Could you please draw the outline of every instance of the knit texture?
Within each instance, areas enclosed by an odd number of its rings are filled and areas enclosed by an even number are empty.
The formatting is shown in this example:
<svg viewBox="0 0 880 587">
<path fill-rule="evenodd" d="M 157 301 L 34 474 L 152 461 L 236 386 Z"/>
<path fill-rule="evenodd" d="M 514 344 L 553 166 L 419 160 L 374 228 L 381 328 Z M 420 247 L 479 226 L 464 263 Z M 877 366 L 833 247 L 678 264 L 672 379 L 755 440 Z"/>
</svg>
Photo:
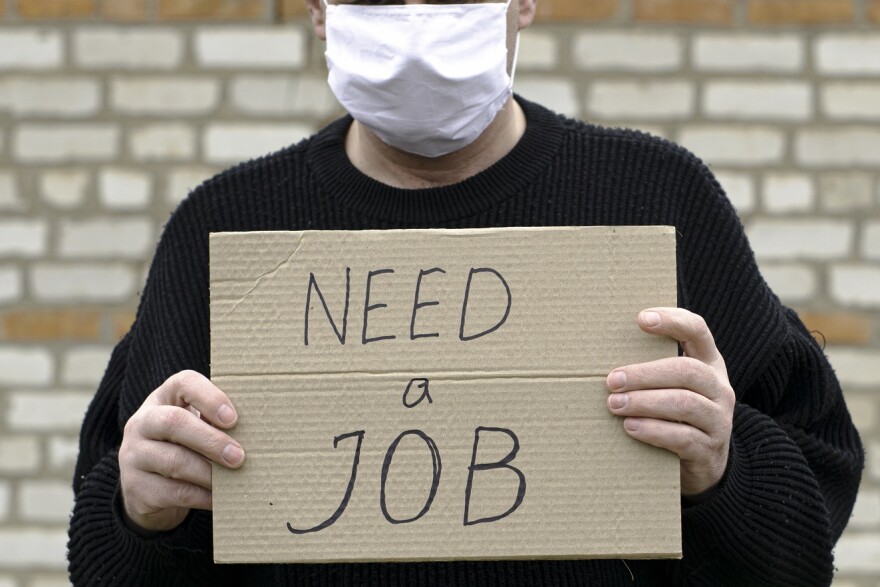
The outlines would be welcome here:
<svg viewBox="0 0 880 587">
<path fill-rule="evenodd" d="M 351 118 L 340 119 L 315 136 L 280 152 L 237 166 L 204 183 L 184 200 L 167 225 L 155 255 L 132 330 L 117 346 L 84 422 L 74 484 L 76 503 L 70 527 L 69 571 L 75 585 L 619 585 L 806 586 L 831 584 L 832 549 L 851 513 L 863 465 L 863 452 L 833 372 L 821 350 L 793 312 L 783 307 L 762 279 L 736 213 L 706 166 L 681 147 L 637 132 L 605 129 L 564 118 L 519 98 L 528 122 L 524 136 L 510 154 L 482 173 L 451 186 L 412 190 L 395 189 L 370 179 L 350 164 L 343 147 Z M 125 423 L 154 389 L 178 370 L 193 369 L 209 376 L 208 236 L 211 231 L 316 230 L 586 225 L 658 225 L 673 225 L 677 228 L 679 304 L 703 316 L 714 334 L 737 396 L 728 470 L 718 489 L 705 501 L 682 509 L 684 559 L 677 561 L 546 561 L 331 565 L 213 565 L 210 512 L 195 511 L 174 531 L 151 536 L 133 532 L 124 522 L 118 495 L 119 475 L 117 452 Z"/>
</svg>

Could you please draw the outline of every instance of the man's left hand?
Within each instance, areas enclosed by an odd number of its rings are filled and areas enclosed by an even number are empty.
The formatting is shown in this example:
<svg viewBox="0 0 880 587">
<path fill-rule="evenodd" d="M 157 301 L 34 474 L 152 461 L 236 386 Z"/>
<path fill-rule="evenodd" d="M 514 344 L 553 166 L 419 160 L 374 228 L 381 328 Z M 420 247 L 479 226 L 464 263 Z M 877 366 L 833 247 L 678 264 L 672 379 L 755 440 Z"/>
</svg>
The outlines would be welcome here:
<svg viewBox="0 0 880 587">
<path fill-rule="evenodd" d="M 729 382 L 725 363 L 703 318 L 687 310 L 676 308 L 651 308 L 640 313 L 638 319 L 639 327 L 647 333 L 671 337 L 679 342 L 684 352 L 682 356 L 617 368 L 606 377 L 609 391 L 608 406 L 613 414 L 624 417 L 623 427 L 630 436 L 640 441 L 672 451 L 681 458 L 681 492 L 683 496 L 697 496 L 715 487 L 726 471 L 735 399 L 735 394 Z"/>
</svg>

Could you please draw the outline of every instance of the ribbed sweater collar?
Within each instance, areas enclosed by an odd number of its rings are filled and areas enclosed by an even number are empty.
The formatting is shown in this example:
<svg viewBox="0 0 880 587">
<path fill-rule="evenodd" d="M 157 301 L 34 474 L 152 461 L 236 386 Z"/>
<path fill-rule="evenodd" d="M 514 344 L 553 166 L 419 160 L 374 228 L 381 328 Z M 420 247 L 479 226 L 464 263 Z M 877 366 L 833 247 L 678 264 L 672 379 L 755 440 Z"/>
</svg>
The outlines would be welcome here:
<svg viewBox="0 0 880 587">
<path fill-rule="evenodd" d="M 487 169 L 459 183 L 447 186 L 421 189 L 404 189 L 392 187 L 377 181 L 364 174 L 351 163 L 344 149 L 345 136 L 352 122 L 350 115 L 337 120 L 322 131 L 311 143 L 308 154 L 309 163 L 324 194 L 335 194 L 341 204 L 369 217 L 382 219 L 389 222 L 413 225 L 440 223 L 477 214 L 520 192 L 544 172 L 560 148 L 563 134 L 561 120 L 554 114 L 517 96 L 517 100 L 522 107 L 527 119 L 526 131 L 515 147 L 500 160 Z"/>
</svg>

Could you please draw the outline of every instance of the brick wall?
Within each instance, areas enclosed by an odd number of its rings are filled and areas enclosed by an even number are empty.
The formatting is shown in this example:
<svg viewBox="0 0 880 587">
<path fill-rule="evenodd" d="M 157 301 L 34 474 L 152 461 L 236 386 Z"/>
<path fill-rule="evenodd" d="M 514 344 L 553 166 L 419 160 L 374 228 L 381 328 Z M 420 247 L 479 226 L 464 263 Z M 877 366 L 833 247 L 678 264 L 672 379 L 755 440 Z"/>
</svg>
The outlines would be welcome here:
<svg viewBox="0 0 880 587">
<path fill-rule="evenodd" d="M 65 586 L 65 527 L 71 503 L 70 482 L 79 422 L 115 342 L 129 326 L 156 238 L 171 210 L 190 188 L 225 166 L 294 141 L 314 131 L 340 112 L 325 84 L 321 45 L 311 36 L 300 0 L 0 0 L 0 587 Z M 868 466 L 855 515 L 837 550 L 838 586 L 878 587 L 880 580 L 880 0 L 540 0 L 540 21 L 523 36 L 517 91 L 564 113 L 607 124 L 636 126 L 685 144 L 711 164 L 741 214 L 764 273 L 774 288 L 824 339 L 868 451 Z"/>
</svg>

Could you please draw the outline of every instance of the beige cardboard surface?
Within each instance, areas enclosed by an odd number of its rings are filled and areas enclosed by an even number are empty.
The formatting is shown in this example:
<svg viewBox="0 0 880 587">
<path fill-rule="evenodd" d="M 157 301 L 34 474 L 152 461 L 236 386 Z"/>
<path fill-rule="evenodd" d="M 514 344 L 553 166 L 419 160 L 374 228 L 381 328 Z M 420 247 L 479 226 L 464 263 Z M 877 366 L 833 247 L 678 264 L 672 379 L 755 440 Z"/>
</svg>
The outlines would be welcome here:
<svg viewBox="0 0 880 587">
<path fill-rule="evenodd" d="M 606 407 L 605 377 L 613 367 L 675 355 L 675 342 L 641 333 L 634 321 L 641 308 L 676 304 L 675 237 L 672 227 L 571 227 L 522 229 L 228 233 L 211 234 L 211 282 L 212 380 L 231 396 L 240 416 L 233 434 L 246 449 L 246 463 L 236 472 L 214 466 L 214 559 L 219 562 L 270 562 L 627 557 L 677 557 L 681 555 L 679 469 L 676 456 L 630 439 Z"/>
</svg>

